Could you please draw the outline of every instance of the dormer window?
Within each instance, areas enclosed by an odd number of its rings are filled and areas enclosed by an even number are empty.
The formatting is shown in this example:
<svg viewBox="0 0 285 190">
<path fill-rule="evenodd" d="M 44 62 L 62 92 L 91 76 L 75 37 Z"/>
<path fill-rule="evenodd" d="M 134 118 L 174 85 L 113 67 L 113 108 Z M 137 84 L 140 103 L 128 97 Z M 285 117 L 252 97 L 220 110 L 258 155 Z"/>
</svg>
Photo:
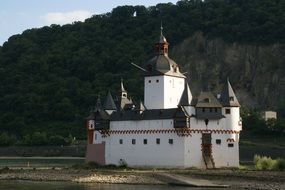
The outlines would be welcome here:
<svg viewBox="0 0 285 190">
<path fill-rule="evenodd" d="M 209 104 L 210 100 L 209 98 L 205 98 L 204 100 L 207 104 L 208 102 Z"/>
<path fill-rule="evenodd" d="M 230 101 L 234 101 L 234 97 L 232 96 L 230 96 L 229 99 Z"/>
</svg>

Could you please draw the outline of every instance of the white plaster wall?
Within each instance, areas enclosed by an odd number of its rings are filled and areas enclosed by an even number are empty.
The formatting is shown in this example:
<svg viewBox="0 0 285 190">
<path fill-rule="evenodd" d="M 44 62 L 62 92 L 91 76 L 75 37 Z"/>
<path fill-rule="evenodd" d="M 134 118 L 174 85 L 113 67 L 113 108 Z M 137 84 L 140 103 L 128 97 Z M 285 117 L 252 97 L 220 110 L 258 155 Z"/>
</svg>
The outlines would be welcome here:
<svg viewBox="0 0 285 190">
<path fill-rule="evenodd" d="M 93 144 L 101 144 L 102 142 L 102 136 L 99 131 L 94 131 L 93 140 Z"/>
<path fill-rule="evenodd" d="M 201 142 L 201 137 L 202 137 L 200 133 L 191 133 L 192 136 L 187 138 L 188 143 L 187 144 L 185 147 L 186 156 L 185 157 L 185 167 L 192 167 L 201 168 L 205 168 L 205 166 L 202 155 L 201 146 L 202 140 Z"/>
<path fill-rule="evenodd" d="M 216 134 L 212 133 L 212 151 L 213 159 L 215 163 L 215 167 L 219 168 L 220 167 L 239 167 L 239 149 L 238 144 L 237 142 L 228 142 L 226 141 L 227 139 L 232 137 L 232 135 L 230 134 Z M 202 134 L 200 133 L 192 133 L 192 137 L 190 137 L 184 142 L 188 142 L 187 143 L 185 147 L 185 167 L 189 167 L 206 168 L 203 158 L 202 153 L 201 146 L 202 142 L 201 137 L 202 139 Z M 221 144 L 216 144 L 216 139 L 220 139 L 221 140 Z M 234 147 L 228 147 L 229 143 L 235 144 L 234 145 Z"/>
<path fill-rule="evenodd" d="M 144 84 L 144 104 L 147 109 L 160 109 L 164 107 L 164 95 L 163 97 L 164 91 L 164 84 L 163 79 L 164 81 L 164 76 L 148 76 L 150 77 L 145 77 Z M 158 83 L 157 81 L 158 79 Z"/>
<path fill-rule="evenodd" d="M 184 89 L 184 87 L 185 79 L 176 77 L 168 76 L 162 75 L 164 76 L 153 76 L 145 77 L 145 81 L 144 83 L 145 87 L 144 94 L 144 103 L 147 109 L 159 109 L 176 108 L 179 102 Z"/>
<path fill-rule="evenodd" d="M 190 137 L 180 137 L 175 133 L 127 134 L 111 134 L 111 136 L 103 139 L 106 143 L 106 164 L 114 164 L 118 165 L 121 159 L 125 161 L 130 166 L 145 166 L 168 167 L 190 167 L 205 168 L 201 150 L 202 134 L 192 132 Z M 238 147 L 239 138 L 239 134 L 212 133 L 212 148 L 214 161 L 216 167 L 239 167 L 239 145 Z M 156 120 L 134 121 L 112 121 L 110 124 L 110 130 L 131 130 L 164 129 L 173 129 L 173 119 L 168 119 L 166 120 Z M 233 119 L 238 122 L 238 118 L 233 116 L 219 120 L 210 120 L 208 124 L 207 129 L 214 130 L 235 130 L 230 128 L 235 122 L 230 121 Z M 191 117 L 190 122 L 190 129 L 206 129 L 206 126 L 204 120 L 196 120 L 195 117 Z M 173 139 L 174 143 L 172 145 L 168 143 L 168 139 Z M 160 138 L 160 144 L 156 145 L 156 138 Z M 221 144 L 216 144 L 216 139 L 221 139 Z M 234 139 L 235 142 L 227 142 L 227 139 Z M 132 139 L 136 139 L 136 144 L 132 145 Z M 147 145 L 143 144 L 143 139 L 147 139 Z M 228 147 L 228 143 L 232 143 L 235 147 Z M 119 139 L 123 139 L 123 144 L 119 144 Z M 238 112 L 230 112 L 235 116 Z"/>
<path fill-rule="evenodd" d="M 212 149 L 214 161 L 216 167 L 239 167 L 239 134 L 212 133 Z M 219 120 L 210 120 L 206 128 L 204 120 L 199 120 L 194 117 L 190 118 L 190 129 L 198 129 L 221 130 L 235 130 L 239 131 L 241 128 L 238 123 L 239 119 L 239 108 L 234 108 L 231 110 L 231 114 L 227 114 L 223 113 L 226 117 Z M 202 156 L 201 150 L 201 146 L 202 140 L 201 141 L 202 133 L 192 133 L 190 149 L 191 150 L 197 153 L 191 156 L 191 166 L 198 167 L 205 167 L 205 165 Z M 216 144 L 216 139 L 221 139 L 221 144 Z M 235 147 L 228 147 L 228 143 L 232 143 Z M 236 142 L 227 142 L 227 139 L 232 139 Z M 196 148 L 199 147 L 199 149 Z"/>
<path fill-rule="evenodd" d="M 209 120 L 208 124 L 206 127 L 205 121 L 202 119 L 196 119 L 195 117 L 191 117 L 190 120 L 190 128 L 193 129 L 201 129 L 218 130 L 224 130 L 228 129 L 225 124 L 226 119 L 214 120 Z"/>
<path fill-rule="evenodd" d="M 170 76 L 164 76 L 164 87 L 165 85 L 164 92 L 164 108 L 176 108 L 179 103 L 181 97 L 185 87 L 185 79 L 183 78 L 174 77 Z"/>
<path fill-rule="evenodd" d="M 239 167 L 239 149 L 238 142 L 227 142 L 227 139 L 231 139 L 231 138 L 235 139 L 236 134 L 213 134 L 212 132 L 212 145 L 213 157 L 215 162 L 215 166 L 218 167 Z M 216 141 L 216 139 L 221 139 L 221 144 L 217 144 Z M 235 146 L 231 147 L 228 147 L 228 144 L 232 144 Z"/>
<path fill-rule="evenodd" d="M 125 161 L 129 166 L 147 166 L 170 167 L 185 167 L 184 160 L 184 138 L 180 137 L 175 133 L 156 133 L 154 134 L 112 134 L 111 137 L 106 138 L 106 164 L 114 164 L 118 165 L 121 159 Z M 151 129 L 173 129 L 173 120 L 149 120 L 147 121 L 121 121 L 111 122 L 110 130 L 116 130 Z M 160 144 L 156 144 L 156 138 L 160 138 Z M 169 144 L 168 139 L 173 139 L 173 144 Z M 132 139 L 136 139 L 136 143 L 134 146 L 132 143 Z M 123 139 L 123 144 L 119 144 L 119 139 Z M 147 144 L 143 144 L 143 139 L 147 139 Z"/>
<path fill-rule="evenodd" d="M 239 126 L 240 116 L 240 108 L 238 107 L 226 107 L 222 109 L 222 114 L 226 117 L 225 122 L 225 126 L 226 124 L 227 129 L 232 130 L 238 130 L 236 131 L 242 130 L 242 126 L 240 124 Z M 230 114 L 226 114 L 225 111 L 225 109 L 231 109 Z"/>
</svg>

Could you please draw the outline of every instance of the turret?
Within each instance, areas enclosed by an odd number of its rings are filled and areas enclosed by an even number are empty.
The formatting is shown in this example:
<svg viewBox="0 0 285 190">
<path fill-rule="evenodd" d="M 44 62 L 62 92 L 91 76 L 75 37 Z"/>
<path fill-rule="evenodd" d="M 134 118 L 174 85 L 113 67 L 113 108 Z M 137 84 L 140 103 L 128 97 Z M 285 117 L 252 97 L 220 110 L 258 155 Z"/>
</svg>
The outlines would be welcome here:
<svg viewBox="0 0 285 190">
<path fill-rule="evenodd" d="M 193 113 L 194 115 L 195 113 L 194 107 L 191 104 L 193 98 L 188 84 L 186 80 L 185 79 L 185 83 L 184 90 L 180 99 L 178 106 L 182 106 L 187 112 L 187 113 L 190 117 Z"/>
<path fill-rule="evenodd" d="M 155 50 L 157 55 L 163 55 L 168 56 L 168 48 L 169 44 L 163 34 L 163 28 L 161 25 L 161 32 L 159 40 L 159 42 L 155 44 Z"/>
<path fill-rule="evenodd" d="M 236 96 L 229 81 L 228 79 L 223 89 L 220 97 L 220 101 L 223 106 L 223 114 L 226 118 L 226 126 L 231 130 L 237 130 L 237 131 L 241 130 L 241 126 L 240 111 L 240 105 Z"/>
<path fill-rule="evenodd" d="M 121 79 L 121 83 L 120 85 L 121 87 L 119 93 L 119 98 L 117 103 L 117 107 L 122 110 L 128 109 L 132 109 L 134 106 L 133 102 L 131 98 L 128 98 L 128 94 L 125 88 L 123 83 L 123 79 Z"/>
<path fill-rule="evenodd" d="M 103 105 L 105 111 L 110 115 L 115 111 L 117 110 L 117 108 L 115 104 L 114 100 L 109 90 L 108 93 L 104 103 L 104 107 Z"/>
<path fill-rule="evenodd" d="M 171 59 L 169 58 L 168 53 L 168 48 L 169 44 L 163 34 L 162 27 L 161 28 L 159 40 L 155 45 L 156 54 L 155 57 L 150 60 L 146 63 L 145 83 L 144 98 L 144 102 L 147 109 L 159 109 L 176 108 L 179 103 L 182 93 L 184 89 L 185 77 L 182 73 L 180 73 L 178 65 Z"/>
</svg>

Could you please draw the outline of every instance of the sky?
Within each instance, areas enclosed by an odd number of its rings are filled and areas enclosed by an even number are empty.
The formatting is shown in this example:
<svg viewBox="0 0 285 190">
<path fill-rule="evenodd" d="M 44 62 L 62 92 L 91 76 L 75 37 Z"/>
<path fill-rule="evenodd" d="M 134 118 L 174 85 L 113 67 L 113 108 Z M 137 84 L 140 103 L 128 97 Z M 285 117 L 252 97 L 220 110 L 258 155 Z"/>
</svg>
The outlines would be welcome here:
<svg viewBox="0 0 285 190">
<path fill-rule="evenodd" d="M 61 25 L 74 22 L 75 21 L 83 21 L 88 18 L 95 14 L 100 14 L 110 12 L 114 8 L 118 6 L 127 5 L 143 5 L 147 7 L 155 5 L 159 3 L 166 3 L 170 2 L 176 4 L 178 0 L 0 0 L 0 47 L 11 36 L 15 34 L 21 34 L 24 30 L 32 28 L 39 28 L 44 26 L 48 26 L 52 24 L 59 24 Z"/>
</svg>

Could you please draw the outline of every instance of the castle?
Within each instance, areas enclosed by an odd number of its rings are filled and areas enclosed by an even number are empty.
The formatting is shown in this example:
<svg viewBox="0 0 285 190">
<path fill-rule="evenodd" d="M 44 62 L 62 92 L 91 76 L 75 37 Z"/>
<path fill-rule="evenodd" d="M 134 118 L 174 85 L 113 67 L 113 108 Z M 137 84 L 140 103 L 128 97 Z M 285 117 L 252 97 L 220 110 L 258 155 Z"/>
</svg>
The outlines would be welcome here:
<svg viewBox="0 0 285 190">
<path fill-rule="evenodd" d="M 180 72 L 178 65 L 168 56 L 168 43 L 161 30 L 160 40 L 155 44 L 156 56 L 147 62 L 145 67 L 144 86 L 144 102 L 140 102 L 136 106 L 130 98 L 121 80 L 120 96 L 115 101 L 110 92 L 108 94 L 103 105 L 98 101 L 95 108 L 86 120 L 87 138 L 87 142 L 86 162 L 92 161 L 103 165 L 112 164 L 118 165 L 123 164 L 130 166 L 171 167 L 179 167 L 184 168 L 188 167 L 207 168 L 232 167 L 239 167 L 239 135 L 242 128 L 242 124 L 240 116 L 240 105 L 228 80 L 219 96 L 215 96 L 210 92 L 201 92 L 197 98 L 193 97 L 184 74 Z"/>
</svg>

